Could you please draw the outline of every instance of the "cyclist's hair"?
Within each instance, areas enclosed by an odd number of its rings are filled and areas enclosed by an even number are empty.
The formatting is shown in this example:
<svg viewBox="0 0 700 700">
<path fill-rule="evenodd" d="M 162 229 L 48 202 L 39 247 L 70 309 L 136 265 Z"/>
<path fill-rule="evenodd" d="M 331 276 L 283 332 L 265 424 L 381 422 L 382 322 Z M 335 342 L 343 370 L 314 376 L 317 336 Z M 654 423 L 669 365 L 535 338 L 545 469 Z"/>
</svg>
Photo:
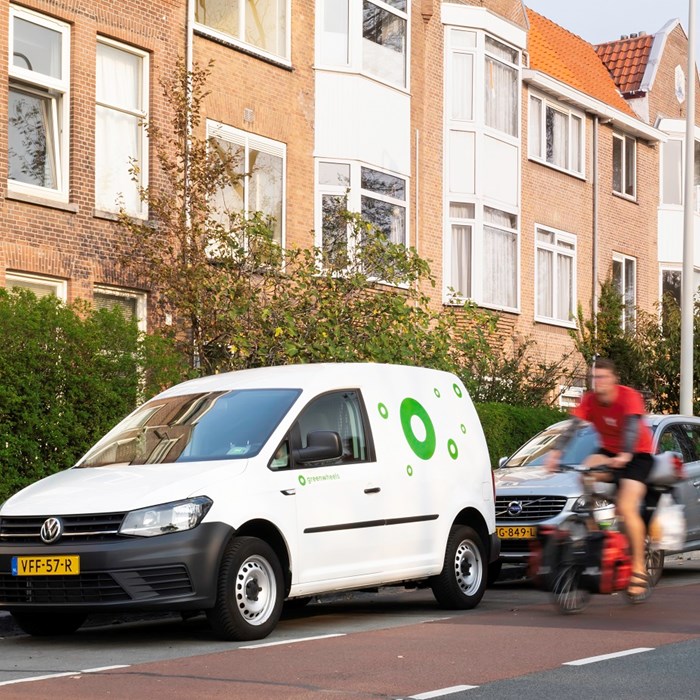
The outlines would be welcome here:
<svg viewBox="0 0 700 700">
<path fill-rule="evenodd" d="M 605 358 L 598 358 L 594 360 L 593 367 L 600 369 L 612 371 L 610 372 L 617 376 L 617 370 L 615 364 L 611 359 Z"/>
</svg>

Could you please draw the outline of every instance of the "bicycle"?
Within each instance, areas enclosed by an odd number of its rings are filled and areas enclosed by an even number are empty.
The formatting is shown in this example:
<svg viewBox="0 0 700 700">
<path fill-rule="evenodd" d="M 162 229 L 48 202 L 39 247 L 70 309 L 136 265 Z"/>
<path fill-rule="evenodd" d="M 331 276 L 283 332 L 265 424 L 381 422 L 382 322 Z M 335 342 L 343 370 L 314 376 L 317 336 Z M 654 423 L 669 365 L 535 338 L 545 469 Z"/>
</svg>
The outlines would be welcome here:
<svg viewBox="0 0 700 700">
<path fill-rule="evenodd" d="M 610 473 L 610 467 L 590 467 L 579 465 L 560 465 L 560 469 L 581 472 L 583 491 L 581 503 L 577 513 L 573 514 L 557 526 L 544 526 L 539 529 L 533 559 L 535 582 L 550 591 L 555 605 L 562 614 L 580 613 L 588 604 L 592 593 L 608 594 L 627 590 L 632 576 L 631 556 L 627 536 L 618 528 L 616 519 L 598 519 L 595 504 L 598 494 L 595 487 L 599 482 L 595 477 L 596 473 Z M 652 589 L 661 577 L 663 554 L 653 549 L 647 536 L 646 547 L 647 585 Z M 627 597 L 633 602 L 640 602 L 639 598 Z M 649 513 L 645 512 L 645 521 L 648 525 Z"/>
</svg>

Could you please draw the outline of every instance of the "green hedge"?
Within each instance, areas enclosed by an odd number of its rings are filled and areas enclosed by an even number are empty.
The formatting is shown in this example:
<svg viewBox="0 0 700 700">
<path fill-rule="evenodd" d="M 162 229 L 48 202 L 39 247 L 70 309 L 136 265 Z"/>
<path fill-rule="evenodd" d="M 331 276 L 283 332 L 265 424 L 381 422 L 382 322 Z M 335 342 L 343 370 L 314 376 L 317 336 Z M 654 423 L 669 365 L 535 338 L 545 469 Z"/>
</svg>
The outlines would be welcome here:
<svg viewBox="0 0 700 700">
<path fill-rule="evenodd" d="M 70 466 L 103 434 L 134 408 L 137 401 L 178 377 L 179 369 L 167 342 L 156 337 L 140 335 L 134 321 L 127 321 L 120 311 L 92 310 L 84 301 L 68 307 L 52 295 L 39 299 L 25 290 L 9 292 L 0 288 L 0 453 L 0 503 L 21 488 L 41 478 Z"/>
<path fill-rule="evenodd" d="M 514 406 L 498 403 L 483 403 L 475 405 L 483 427 L 489 452 L 492 468 L 496 467 L 500 458 L 509 456 L 519 447 L 538 432 L 549 425 L 567 417 L 566 413 L 558 409 L 543 407 L 537 408 Z"/>
</svg>

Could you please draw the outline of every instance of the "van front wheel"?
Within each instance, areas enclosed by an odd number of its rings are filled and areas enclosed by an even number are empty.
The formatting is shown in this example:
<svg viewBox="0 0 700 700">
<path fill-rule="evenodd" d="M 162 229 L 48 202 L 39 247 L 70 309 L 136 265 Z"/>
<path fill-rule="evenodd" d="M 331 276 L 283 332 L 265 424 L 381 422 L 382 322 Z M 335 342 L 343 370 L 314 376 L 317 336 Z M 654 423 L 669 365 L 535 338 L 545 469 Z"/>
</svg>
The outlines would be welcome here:
<svg viewBox="0 0 700 700">
<path fill-rule="evenodd" d="M 434 596 L 441 607 L 452 609 L 470 609 L 478 605 L 485 591 L 487 580 L 485 550 L 484 545 L 479 535 L 473 528 L 462 525 L 454 525 L 447 540 L 444 565 L 441 574 L 432 578 L 430 583 Z"/>
<path fill-rule="evenodd" d="M 231 641 L 244 641 L 262 639 L 271 633 L 280 618 L 284 595 L 282 570 L 277 556 L 272 548 L 262 540 L 252 537 L 239 537 L 232 540 L 224 553 L 218 579 L 216 605 L 207 612 L 208 621 L 215 632 L 220 638 Z"/>
</svg>

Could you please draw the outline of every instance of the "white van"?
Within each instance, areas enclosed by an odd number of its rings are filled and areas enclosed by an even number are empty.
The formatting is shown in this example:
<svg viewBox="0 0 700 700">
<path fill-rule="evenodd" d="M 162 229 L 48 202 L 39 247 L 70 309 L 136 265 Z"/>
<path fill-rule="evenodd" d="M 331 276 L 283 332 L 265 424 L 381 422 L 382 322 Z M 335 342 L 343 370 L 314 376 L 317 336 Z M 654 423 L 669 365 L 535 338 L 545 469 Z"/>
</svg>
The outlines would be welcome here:
<svg viewBox="0 0 700 700">
<path fill-rule="evenodd" d="M 0 608 L 11 612 L 19 626 L 30 634 L 64 634 L 76 631 L 90 612 L 163 610 L 204 611 L 216 633 L 226 640 L 262 639 L 275 628 L 285 600 L 304 601 L 317 594 L 397 584 L 429 586 L 442 607 L 465 609 L 477 606 L 485 590 L 487 565 L 498 558 L 492 476 L 482 427 L 464 385 L 452 374 L 419 368 L 374 364 L 313 364 L 246 370 L 202 378 L 177 385 L 150 400 L 117 425 L 73 467 L 35 483 L 8 499 L 0 509 Z"/>
</svg>

